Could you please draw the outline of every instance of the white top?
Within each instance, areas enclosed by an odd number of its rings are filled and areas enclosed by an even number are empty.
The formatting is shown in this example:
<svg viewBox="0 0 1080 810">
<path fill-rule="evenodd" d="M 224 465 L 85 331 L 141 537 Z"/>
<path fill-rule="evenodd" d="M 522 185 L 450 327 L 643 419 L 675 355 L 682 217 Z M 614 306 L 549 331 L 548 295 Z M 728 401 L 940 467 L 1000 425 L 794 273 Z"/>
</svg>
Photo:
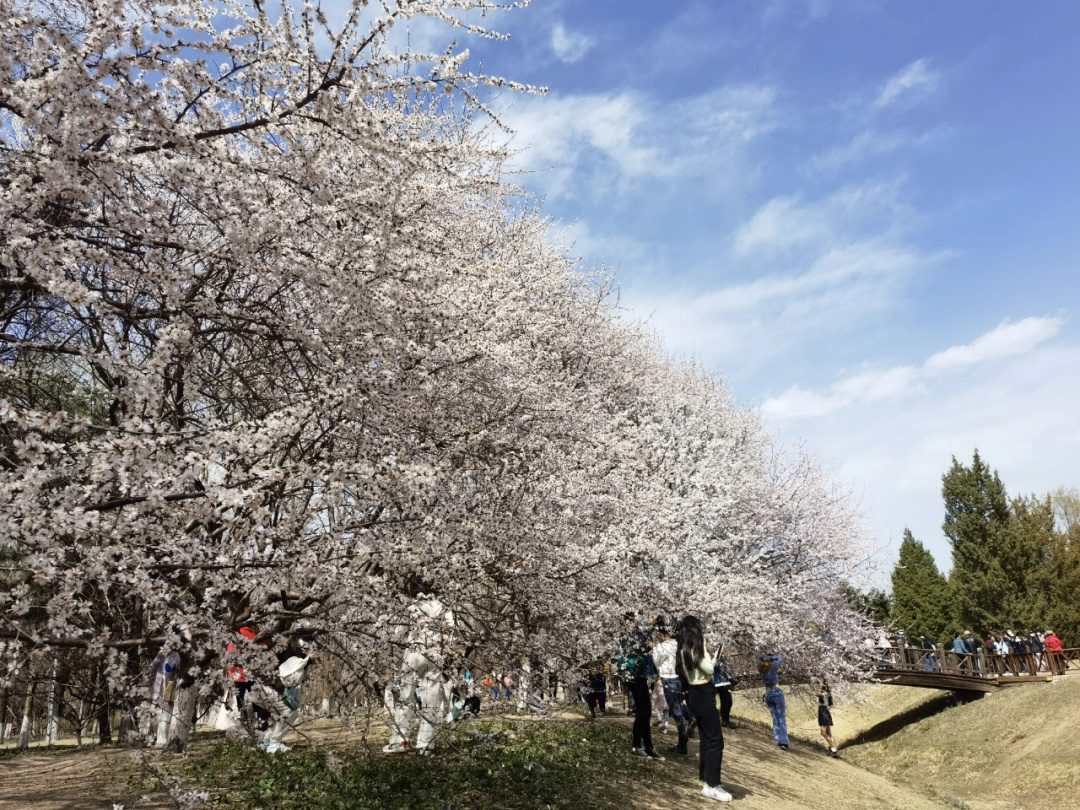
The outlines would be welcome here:
<svg viewBox="0 0 1080 810">
<path fill-rule="evenodd" d="M 654 646 L 651 652 L 652 657 L 661 679 L 674 679 L 678 677 L 676 671 L 676 663 L 677 641 L 674 639 L 668 639 Z"/>
</svg>

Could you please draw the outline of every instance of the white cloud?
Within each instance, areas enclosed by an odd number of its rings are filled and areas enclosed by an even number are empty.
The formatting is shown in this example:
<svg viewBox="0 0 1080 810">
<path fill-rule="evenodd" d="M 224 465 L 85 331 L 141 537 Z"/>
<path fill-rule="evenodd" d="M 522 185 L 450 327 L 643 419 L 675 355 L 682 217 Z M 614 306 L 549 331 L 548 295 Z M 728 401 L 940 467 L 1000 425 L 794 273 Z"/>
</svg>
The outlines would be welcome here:
<svg viewBox="0 0 1080 810">
<path fill-rule="evenodd" d="M 892 564 L 905 526 L 933 550 L 940 565 L 949 567 L 949 547 L 940 530 L 942 519 L 941 478 L 954 456 L 968 463 L 975 448 L 990 465 L 998 469 L 1011 495 L 1044 493 L 1059 485 L 1080 486 L 1075 460 L 1080 454 L 1080 424 L 1075 420 L 1076 402 L 1080 400 L 1080 346 L 1038 345 L 1026 354 L 970 366 L 965 375 L 943 374 L 920 379 L 925 385 L 912 396 L 888 397 L 839 410 L 816 406 L 830 395 L 797 389 L 786 400 L 791 413 L 801 410 L 818 418 L 786 422 L 773 418 L 783 437 L 798 440 L 837 472 L 839 482 L 858 489 L 863 510 L 867 514 L 876 545 L 884 549 L 883 562 Z"/>
<path fill-rule="evenodd" d="M 813 203 L 803 203 L 800 197 L 780 196 L 769 200 L 743 225 L 736 231 L 734 242 L 736 250 L 741 256 L 755 251 L 774 253 L 795 246 L 809 244 L 826 245 L 855 231 L 859 225 L 874 217 L 885 217 L 893 226 L 906 216 L 906 207 L 901 204 L 899 198 L 901 183 L 870 183 L 859 186 L 845 186 L 826 198 Z"/>
<path fill-rule="evenodd" d="M 936 90 L 940 81 L 941 73 L 929 68 L 927 59 L 922 58 L 915 61 L 893 76 L 885 83 L 873 105 L 877 110 L 902 101 L 912 102 L 925 97 Z"/>
<path fill-rule="evenodd" d="M 926 364 L 927 369 L 938 371 L 948 371 L 994 359 L 1026 353 L 1039 344 L 1057 334 L 1062 326 L 1061 318 L 1041 317 L 1032 317 L 1013 323 L 1006 321 L 993 330 L 983 335 L 970 344 L 951 347 L 930 357 Z"/>
<path fill-rule="evenodd" d="M 666 345 L 674 351 L 694 355 L 710 366 L 719 363 L 728 371 L 763 365 L 784 353 L 829 336 L 859 330 L 894 304 L 905 280 L 917 269 L 930 268 L 940 258 L 888 240 L 868 238 L 828 249 L 801 272 L 767 274 L 743 283 L 729 284 L 707 292 L 689 287 L 672 290 L 670 280 L 658 279 L 656 283 L 625 287 L 624 303 L 634 316 L 648 319 L 662 333 Z M 822 408 L 802 402 L 797 409 L 800 413 L 810 408 Z"/>
<path fill-rule="evenodd" d="M 903 149 L 924 147 L 940 140 L 947 136 L 949 129 L 943 126 L 939 126 L 917 135 L 907 131 L 881 132 L 871 129 L 867 129 L 857 134 L 849 141 L 813 156 L 804 165 L 803 170 L 811 172 L 826 170 L 835 170 L 848 165 Z"/>
<path fill-rule="evenodd" d="M 714 188 L 747 176 L 747 148 L 752 142 L 778 125 L 773 104 L 776 92 L 767 87 L 739 86 L 706 93 L 686 100 L 665 101 L 634 92 L 516 97 L 500 118 L 517 133 L 510 145 L 520 150 L 507 168 L 541 173 L 530 181 L 550 197 L 601 196 L 639 178 L 666 178 L 710 175 Z"/>
<path fill-rule="evenodd" d="M 568 31 L 561 23 L 557 23 L 552 30 L 550 41 L 550 46 L 557 58 L 566 63 L 574 63 L 580 61 L 593 46 L 595 42 L 594 38 L 580 32 Z"/>
<path fill-rule="evenodd" d="M 1028 353 L 1058 333 L 1062 325 L 1061 318 L 1045 317 L 1030 317 L 1015 323 L 1007 321 L 969 344 L 953 347 L 933 355 L 920 367 L 902 366 L 861 373 L 836 382 L 824 394 L 793 386 L 779 396 L 766 400 L 761 411 L 779 422 L 819 418 L 856 406 L 892 399 L 900 399 L 922 391 L 945 372 Z"/>
</svg>

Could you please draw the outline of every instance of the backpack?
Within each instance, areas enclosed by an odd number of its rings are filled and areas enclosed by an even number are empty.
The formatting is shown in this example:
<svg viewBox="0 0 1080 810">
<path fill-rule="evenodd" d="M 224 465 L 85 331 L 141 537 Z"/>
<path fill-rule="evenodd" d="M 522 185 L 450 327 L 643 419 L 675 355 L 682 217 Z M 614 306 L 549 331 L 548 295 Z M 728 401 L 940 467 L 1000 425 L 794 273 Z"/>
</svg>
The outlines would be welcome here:
<svg viewBox="0 0 1080 810">
<path fill-rule="evenodd" d="M 623 642 L 623 654 L 615 659 L 620 678 L 626 680 L 654 677 L 658 675 L 653 659 L 647 648 L 647 639 L 643 633 L 637 632 Z"/>
</svg>

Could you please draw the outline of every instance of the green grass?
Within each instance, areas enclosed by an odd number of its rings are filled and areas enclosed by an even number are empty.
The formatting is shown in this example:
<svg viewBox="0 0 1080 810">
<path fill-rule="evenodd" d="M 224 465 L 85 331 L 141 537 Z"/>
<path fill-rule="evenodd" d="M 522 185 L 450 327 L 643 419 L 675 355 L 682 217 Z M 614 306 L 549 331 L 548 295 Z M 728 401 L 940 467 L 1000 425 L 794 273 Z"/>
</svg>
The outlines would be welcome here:
<svg viewBox="0 0 1080 810">
<path fill-rule="evenodd" d="M 374 756 L 363 750 L 324 752 L 307 749 L 269 755 L 250 745 L 223 740 L 187 763 L 185 783 L 195 782 L 214 795 L 219 806 L 228 810 L 259 808 L 263 810 L 531 810 L 554 810 L 604 806 L 596 788 L 608 790 L 617 783 L 646 783 L 658 772 L 646 763 L 629 756 L 626 728 L 560 723 L 499 723 L 475 722 L 441 738 L 437 755 L 422 759 L 413 754 Z"/>
</svg>

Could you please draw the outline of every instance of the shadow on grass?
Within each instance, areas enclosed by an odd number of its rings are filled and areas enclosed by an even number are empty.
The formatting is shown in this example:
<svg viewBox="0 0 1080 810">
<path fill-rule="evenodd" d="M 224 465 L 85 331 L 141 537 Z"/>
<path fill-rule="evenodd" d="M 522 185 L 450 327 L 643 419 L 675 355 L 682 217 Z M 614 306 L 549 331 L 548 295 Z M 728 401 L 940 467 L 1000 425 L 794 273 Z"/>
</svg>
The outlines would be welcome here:
<svg viewBox="0 0 1080 810">
<path fill-rule="evenodd" d="M 840 744 L 841 749 L 868 743 L 881 741 L 898 732 L 909 725 L 932 716 L 955 706 L 969 703 L 982 698 L 987 693 L 981 692 L 962 692 L 958 691 L 945 694 L 928 701 L 909 710 L 888 718 L 863 731 L 854 737 Z"/>
</svg>

